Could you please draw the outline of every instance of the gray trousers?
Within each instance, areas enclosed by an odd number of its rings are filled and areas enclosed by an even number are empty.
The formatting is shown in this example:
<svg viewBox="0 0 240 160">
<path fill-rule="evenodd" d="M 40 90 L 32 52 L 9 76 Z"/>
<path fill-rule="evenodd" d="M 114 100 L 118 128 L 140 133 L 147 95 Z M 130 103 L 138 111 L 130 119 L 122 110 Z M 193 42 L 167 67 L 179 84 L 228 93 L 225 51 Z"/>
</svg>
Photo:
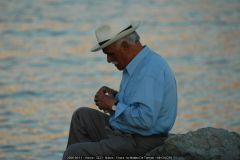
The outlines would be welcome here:
<svg viewBox="0 0 240 160">
<path fill-rule="evenodd" d="M 143 156 L 149 151 L 157 146 L 162 144 L 166 137 L 158 135 L 153 136 L 149 136 L 133 135 L 120 132 L 121 131 L 111 129 L 109 122 L 109 116 L 97 110 L 85 107 L 82 107 L 77 110 L 73 114 L 71 122 L 68 142 L 66 151 L 65 151 L 63 156 L 63 160 L 70 159 L 73 157 L 96 156 Z"/>
</svg>

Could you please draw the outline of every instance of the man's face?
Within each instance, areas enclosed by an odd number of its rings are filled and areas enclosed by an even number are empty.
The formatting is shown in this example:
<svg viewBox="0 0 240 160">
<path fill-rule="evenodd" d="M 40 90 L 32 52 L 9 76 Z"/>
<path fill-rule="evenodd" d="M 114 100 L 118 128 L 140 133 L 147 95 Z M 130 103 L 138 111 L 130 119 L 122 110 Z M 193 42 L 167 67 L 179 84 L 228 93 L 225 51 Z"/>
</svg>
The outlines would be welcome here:
<svg viewBox="0 0 240 160">
<path fill-rule="evenodd" d="M 118 70 L 122 70 L 126 67 L 127 63 L 124 51 L 121 47 L 121 46 L 116 43 L 114 43 L 104 48 L 103 49 L 103 53 L 107 55 L 107 59 L 108 63 L 113 63 L 115 65 Z"/>
</svg>

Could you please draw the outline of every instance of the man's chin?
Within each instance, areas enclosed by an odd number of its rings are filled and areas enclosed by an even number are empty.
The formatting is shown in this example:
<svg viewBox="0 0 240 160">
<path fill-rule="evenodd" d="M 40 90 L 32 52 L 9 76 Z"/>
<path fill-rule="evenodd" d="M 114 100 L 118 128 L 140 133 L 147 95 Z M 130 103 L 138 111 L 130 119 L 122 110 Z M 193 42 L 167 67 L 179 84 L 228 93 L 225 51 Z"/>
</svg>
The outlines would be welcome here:
<svg viewBox="0 0 240 160">
<path fill-rule="evenodd" d="M 116 64 L 114 64 L 117 69 L 121 71 L 122 70 L 124 69 L 120 66 Z"/>
</svg>

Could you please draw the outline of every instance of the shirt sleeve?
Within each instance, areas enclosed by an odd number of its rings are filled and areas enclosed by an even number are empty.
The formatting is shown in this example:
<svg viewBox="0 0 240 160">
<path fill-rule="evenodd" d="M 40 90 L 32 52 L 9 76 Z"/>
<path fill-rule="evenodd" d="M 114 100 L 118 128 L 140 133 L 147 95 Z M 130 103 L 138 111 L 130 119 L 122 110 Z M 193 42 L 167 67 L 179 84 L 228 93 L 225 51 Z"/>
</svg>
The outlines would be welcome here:
<svg viewBox="0 0 240 160">
<path fill-rule="evenodd" d="M 147 130 L 151 128 L 155 123 L 156 119 L 160 112 L 163 99 L 164 76 L 163 72 L 159 72 L 161 73 L 157 78 L 152 76 L 146 76 L 135 83 L 135 87 L 133 87 L 133 90 L 131 95 L 129 98 L 128 96 L 130 104 L 124 104 L 123 102 L 119 102 L 117 105 L 116 110 L 114 114 L 111 119 L 110 123 L 112 127 L 121 130 L 127 130 L 131 133 L 135 133 L 136 131 L 143 130 Z"/>
</svg>

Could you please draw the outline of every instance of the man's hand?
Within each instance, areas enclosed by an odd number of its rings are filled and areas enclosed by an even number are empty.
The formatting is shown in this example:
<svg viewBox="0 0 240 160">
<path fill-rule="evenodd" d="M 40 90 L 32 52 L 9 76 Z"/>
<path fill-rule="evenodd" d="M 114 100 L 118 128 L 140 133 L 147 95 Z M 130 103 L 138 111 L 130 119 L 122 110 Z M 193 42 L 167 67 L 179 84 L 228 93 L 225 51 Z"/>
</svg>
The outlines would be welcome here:
<svg viewBox="0 0 240 160">
<path fill-rule="evenodd" d="M 109 94 L 107 95 L 111 96 L 115 97 L 118 92 L 106 86 L 104 86 L 100 88 L 96 94 L 96 95 L 99 94 L 106 94 L 104 95 Z"/>
<path fill-rule="evenodd" d="M 94 99 L 95 103 L 99 108 L 101 110 L 111 110 L 113 105 L 114 105 L 116 101 L 115 98 L 114 98 L 117 93 L 118 92 L 108 87 L 104 86 L 100 88 L 96 94 Z"/>
</svg>

